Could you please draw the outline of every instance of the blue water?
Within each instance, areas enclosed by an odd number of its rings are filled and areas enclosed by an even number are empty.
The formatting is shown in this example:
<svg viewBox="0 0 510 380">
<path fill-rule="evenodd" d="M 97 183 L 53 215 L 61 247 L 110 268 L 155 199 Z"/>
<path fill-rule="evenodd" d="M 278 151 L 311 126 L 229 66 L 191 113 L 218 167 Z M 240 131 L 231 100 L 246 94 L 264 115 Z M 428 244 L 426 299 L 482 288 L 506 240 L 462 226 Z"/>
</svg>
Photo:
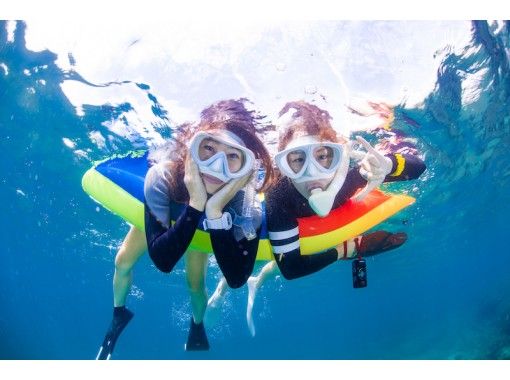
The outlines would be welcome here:
<svg viewBox="0 0 510 380">
<path fill-rule="evenodd" d="M 410 238 L 401 249 L 368 260 L 369 287 L 361 290 L 351 288 L 350 262 L 332 265 L 316 275 L 290 282 L 280 278 L 269 282 L 261 289 L 254 311 L 257 335 L 250 338 L 244 318 L 247 292 L 245 288 L 230 293 L 220 323 L 209 332 L 210 352 L 189 354 L 183 351 L 190 315 L 182 264 L 170 275 L 159 274 L 145 254 L 135 268 L 134 286 L 127 304 L 136 314 L 117 344 L 114 359 L 510 359 L 510 252 L 507 243 L 510 202 L 510 24 L 493 25 L 483 21 L 466 26 L 469 39 L 465 46 L 440 45 L 435 86 L 418 106 L 402 100 L 396 109 L 396 127 L 417 138 L 429 170 L 416 183 L 396 185 L 395 190 L 410 191 L 418 202 L 386 223 L 383 228 L 406 231 Z M 109 81 L 93 83 L 74 68 L 75 57 L 69 52 L 70 69 L 57 66 L 57 54 L 49 50 L 31 51 L 24 40 L 28 25 L 18 22 L 14 31 L 0 21 L 0 178 L 1 220 L 0 311 L 0 359 L 93 359 L 111 318 L 113 261 L 116 249 L 130 227 L 95 203 L 81 190 L 80 178 L 95 160 L 147 146 L 147 139 L 138 130 L 128 130 L 131 122 L 125 115 L 131 111 L 142 111 L 130 102 L 84 104 L 79 113 L 61 86 L 75 80 L 85 87 L 136 93 L 151 111 L 150 120 L 140 112 L 140 119 L 165 138 L 172 123 L 174 109 L 164 105 L 154 83 L 142 83 L 129 77 L 112 77 Z M 212 101 L 246 95 L 242 86 L 232 86 L 195 101 L 195 112 Z M 399 23 L 364 23 L 355 27 L 379 33 L 372 37 L 384 42 L 383 27 L 398 31 Z M 219 276 L 215 265 L 209 270 L 208 286 L 211 293 Z M 131 133 L 119 133 L 107 127 L 116 120 Z M 98 132 L 104 137 L 104 144 L 89 137 Z M 464 101 L 469 92 L 479 94 L 471 103 Z M 215 85 L 214 79 L 191 88 Z M 331 39 L 327 45 L 332 48 L 341 41 Z M 346 25 L 326 24 L 341 31 Z M 275 42 L 285 38 L 277 34 Z"/>
</svg>

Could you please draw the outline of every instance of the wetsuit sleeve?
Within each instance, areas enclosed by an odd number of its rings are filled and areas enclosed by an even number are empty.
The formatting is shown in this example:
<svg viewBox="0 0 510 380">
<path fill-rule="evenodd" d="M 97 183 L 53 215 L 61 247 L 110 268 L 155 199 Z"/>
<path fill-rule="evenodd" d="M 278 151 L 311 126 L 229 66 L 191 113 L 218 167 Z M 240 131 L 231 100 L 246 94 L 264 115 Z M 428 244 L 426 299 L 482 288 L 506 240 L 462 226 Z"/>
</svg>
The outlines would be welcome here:
<svg viewBox="0 0 510 380">
<path fill-rule="evenodd" d="M 171 201 L 169 193 L 169 188 L 164 166 L 160 165 L 154 165 L 147 173 L 144 186 L 145 204 L 145 230 L 149 254 L 152 260 L 158 269 L 164 272 L 170 272 L 182 256 L 187 249 L 191 241 L 203 213 L 195 209 L 188 205 L 183 210 L 173 226 L 171 226 L 170 213 L 170 205 Z"/>
<path fill-rule="evenodd" d="M 149 206 L 145 204 L 145 226 L 147 243 L 149 254 L 156 267 L 162 272 L 169 273 L 184 254 L 190 243 L 197 228 L 198 224 L 203 212 L 199 211 L 188 205 L 184 209 L 173 226 L 169 228 L 164 227 L 155 217 L 150 210 Z"/>
<path fill-rule="evenodd" d="M 283 276 L 288 280 L 299 278 L 316 272 L 331 264 L 337 260 L 337 250 L 333 248 L 319 253 L 308 255 L 301 255 L 300 249 L 298 224 L 297 219 L 291 215 L 288 207 L 275 196 L 268 193 L 266 196 L 266 217 L 269 237 L 277 264 Z"/>
<path fill-rule="evenodd" d="M 386 177 L 384 182 L 388 182 L 408 180 L 416 179 L 426 170 L 426 166 L 423 160 L 418 157 L 413 155 L 400 154 L 395 154 L 385 155 L 390 158 L 393 164 L 390 174 Z"/>
<path fill-rule="evenodd" d="M 260 233 L 260 229 L 257 230 L 257 236 L 251 240 L 244 238 L 237 242 L 234 236 L 233 227 L 229 230 L 210 230 L 211 241 L 215 257 L 220 268 L 228 284 L 232 288 L 238 288 L 245 284 L 253 270 L 258 248 Z"/>
</svg>

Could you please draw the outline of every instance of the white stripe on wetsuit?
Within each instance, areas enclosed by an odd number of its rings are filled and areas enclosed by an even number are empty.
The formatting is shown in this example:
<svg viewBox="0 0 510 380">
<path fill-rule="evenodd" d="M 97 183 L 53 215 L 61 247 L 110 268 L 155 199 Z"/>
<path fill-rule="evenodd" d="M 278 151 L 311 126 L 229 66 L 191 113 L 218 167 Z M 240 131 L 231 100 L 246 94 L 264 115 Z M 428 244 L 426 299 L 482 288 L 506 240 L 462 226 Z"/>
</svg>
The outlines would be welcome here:
<svg viewBox="0 0 510 380">
<path fill-rule="evenodd" d="M 282 231 L 268 231 L 269 238 L 273 249 L 273 252 L 277 254 L 284 254 L 299 249 L 300 245 L 299 240 L 299 230 L 297 226 L 296 227 L 288 230 Z"/>
<path fill-rule="evenodd" d="M 278 254 L 282 254 L 287 253 L 296 249 L 299 248 L 300 244 L 299 240 L 295 241 L 295 242 L 280 246 L 277 246 L 273 245 L 273 252 Z"/>
<path fill-rule="evenodd" d="M 294 228 L 289 230 L 283 231 L 275 231 L 277 232 L 268 231 L 269 239 L 272 240 L 281 240 L 290 238 L 296 235 L 298 235 L 299 231 L 297 226 Z"/>
</svg>

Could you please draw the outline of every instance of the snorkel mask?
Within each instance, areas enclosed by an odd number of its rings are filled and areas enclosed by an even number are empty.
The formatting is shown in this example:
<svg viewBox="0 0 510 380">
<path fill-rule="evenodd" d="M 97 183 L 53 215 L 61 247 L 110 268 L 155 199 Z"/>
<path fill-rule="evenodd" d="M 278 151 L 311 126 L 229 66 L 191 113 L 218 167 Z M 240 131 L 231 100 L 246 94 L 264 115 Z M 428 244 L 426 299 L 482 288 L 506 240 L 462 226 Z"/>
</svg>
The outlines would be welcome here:
<svg viewBox="0 0 510 380">
<path fill-rule="evenodd" d="M 336 196 L 343 185 L 349 168 L 349 149 L 346 144 L 342 144 L 326 142 L 318 142 L 316 138 L 311 136 L 303 136 L 292 141 L 285 150 L 278 153 L 275 157 L 275 161 L 282 174 L 288 177 L 295 183 L 301 183 L 309 181 L 328 179 L 333 179 L 326 190 L 318 188 L 312 190 L 308 200 L 309 204 L 316 214 L 323 217 L 329 214 Z"/>
<path fill-rule="evenodd" d="M 322 179 L 331 179 L 340 165 L 344 148 L 341 144 L 326 142 L 318 142 L 313 136 L 303 136 L 292 141 L 286 149 L 276 154 L 275 161 L 281 172 L 295 182 L 298 183 Z"/>
<path fill-rule="evenodd" d="M 244 176 L 253 168 L 255 161 L 255 157 L 252 151 L 245 146 L 241 139 L 234 134 L 226 130 L 222 130 L 214 133 L 199 132 L 195 135 L 190 144 L 189 148 L 192 158 L 197 165 L 200 172 L 214 177 L 226 183 L 233 179 L 236 179 Z M 242 166 L 236 171 L 231 171 L 229 167 L 227 155 L 223 151 L 211 152 L 212 156 L 207 152 L 201 151 L 201 145 L 206 139 L 210 139 L 241 151 Z"/>
</svg>

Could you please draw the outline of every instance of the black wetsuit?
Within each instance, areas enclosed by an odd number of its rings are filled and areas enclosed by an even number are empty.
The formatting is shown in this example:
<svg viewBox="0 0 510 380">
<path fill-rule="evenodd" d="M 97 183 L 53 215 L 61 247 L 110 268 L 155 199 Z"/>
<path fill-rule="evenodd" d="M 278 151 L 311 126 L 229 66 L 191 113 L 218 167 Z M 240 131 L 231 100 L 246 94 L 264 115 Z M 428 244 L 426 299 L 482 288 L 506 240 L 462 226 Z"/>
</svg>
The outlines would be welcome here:
<svg viewBox="0 0 510 380">
<path fill-rule="evenodd" d="M 288 178 L 284 176 L 266 194 L 266 218 L 269 237 L 277 263 L 282 274 L 287 279 L 295 279 L 318 271 L 336 261 L 338 254 L 335 248 L 309 255 L 301 255 L 299 241 L 298 218 L 316 215 L 310 206 L 307 199 L 301 195 Z M 409 155 L 398 155 L 402 163 L 398 169 L 396 154 L 386 155 L 393 161 L 393 167 L 390 175 L 385 178 L 385 182 L 399 181 L 418 178 L 426 168 L 424 162 L 415 156 Z M 335 198 L 333 209 L 338 208 L 354 195 L 357 190 L 364 187 L 368 182 L 359 174 L 358 169 L 350 169 L 343 186 Z M 400 172 L 395 176 L 396 170 Z"/>
<path fill-rule="evenodd" d="M 145 229 L 149 254 L 156 267 L 163 272 L 170 272 L 188 248 L 196 230 L 200 225 L 204 217 L 204 212 L 199 211 L 188 205 L 180 205 L 172 201 L 171 197 L 168 192 L 168 181 L 154 171 L 147 175 L 145 187 L 146 200 L 145 205 Z M 253 270 L 260 236 L 260 226 L 257 230 L 257 237 L 249 241 L 245 238 L 237 241 L 234 235 L 235 226 L 228 230 L 209 230 L 213 251 L 217 262 L 230 288 L 238 288 L 245 284 Z M 238 192 L 234 198 L 227 205 L 224 211 L 239 212 L 242 205 L 243 192 Z M 150 195 L 152 191 L 159 191 L 156 198 Z M 171 220 L 176 222 L 170 225 Z"/>
</svg>

